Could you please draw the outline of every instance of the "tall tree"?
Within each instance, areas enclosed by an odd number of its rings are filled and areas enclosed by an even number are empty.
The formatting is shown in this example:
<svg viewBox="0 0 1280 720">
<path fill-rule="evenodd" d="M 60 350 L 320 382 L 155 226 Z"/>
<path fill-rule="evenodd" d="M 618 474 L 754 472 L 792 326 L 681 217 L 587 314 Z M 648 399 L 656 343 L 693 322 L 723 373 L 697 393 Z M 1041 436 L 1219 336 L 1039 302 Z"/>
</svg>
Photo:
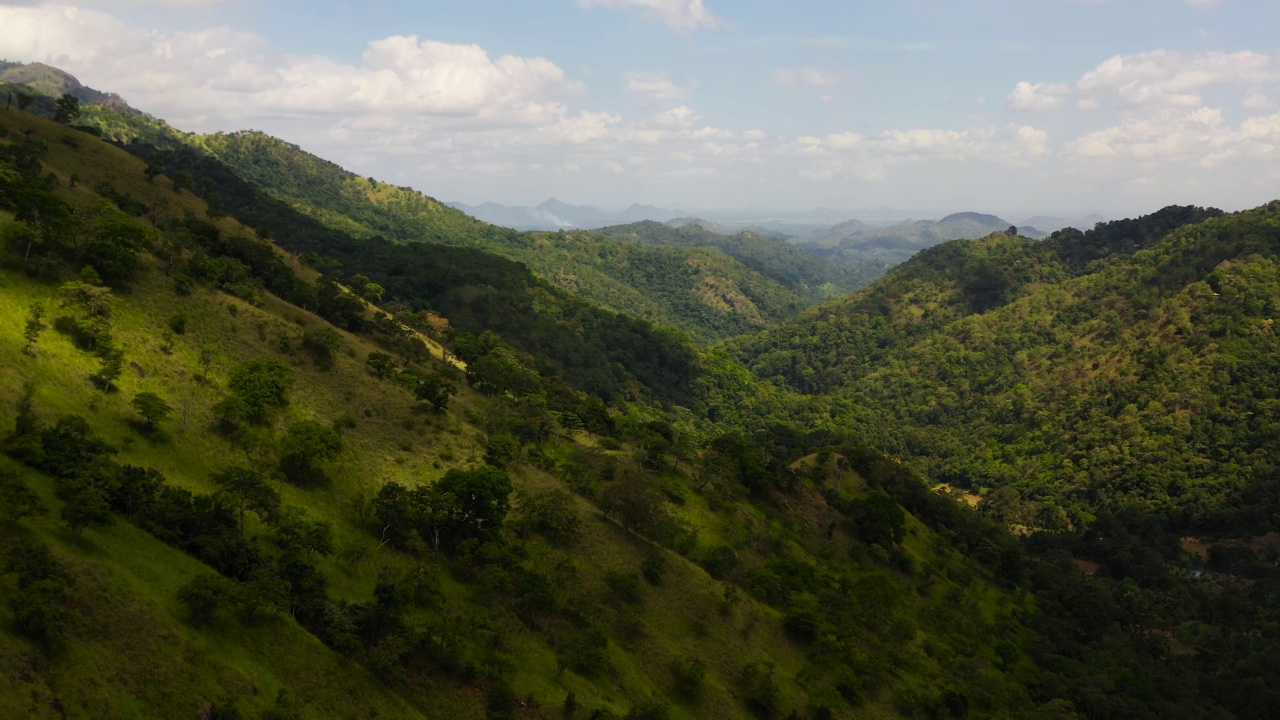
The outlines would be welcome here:
<svg viewBox="0 0 1280 720">
<path fill-rule="evenodd" d="M 280 498 L 277 492 L 271 488 L 261 474 L 252 469 L 234 465 L 212 475 L 211 479 L 219 489 L 219 494 L 233 503 L 233 508 L 237 511 L 240 534 L 244 534 L 246 512 L 251 511 L 264 520 L 272 517 L 280 507 Z"/>
</svg>

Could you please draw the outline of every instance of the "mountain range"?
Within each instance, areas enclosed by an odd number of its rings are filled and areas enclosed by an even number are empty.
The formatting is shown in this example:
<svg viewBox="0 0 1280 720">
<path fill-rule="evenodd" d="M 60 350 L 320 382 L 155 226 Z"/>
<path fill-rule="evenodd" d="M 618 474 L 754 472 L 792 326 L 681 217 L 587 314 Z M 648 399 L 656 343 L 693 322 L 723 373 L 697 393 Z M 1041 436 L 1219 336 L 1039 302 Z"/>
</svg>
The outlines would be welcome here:
<svg viewBox="0 0 1280 720">
<path fill-rule="evenodd" d="M 966 213 L 889 229 L 851 222 L 811 243 L 820 252 L 914 252 L 899 265 L 840 266 L 778 236 L 688 216 L 581 230 L 522 232 L 486 223 L 413 190 L 367 179 L 261 132 L 189 134 L 127 109 L 91 102 L 66 125 L 48 119 L 47 97 L 0 115 L 0 717 L 305 717 L 721 719 L 852 718 L 1269 719 L 1280 702 L 1280 445 L 1280 340 L 1280 201 L 1237 214 L 1188 205 L 1030 239 L 996 216 Z"/>
</svg>

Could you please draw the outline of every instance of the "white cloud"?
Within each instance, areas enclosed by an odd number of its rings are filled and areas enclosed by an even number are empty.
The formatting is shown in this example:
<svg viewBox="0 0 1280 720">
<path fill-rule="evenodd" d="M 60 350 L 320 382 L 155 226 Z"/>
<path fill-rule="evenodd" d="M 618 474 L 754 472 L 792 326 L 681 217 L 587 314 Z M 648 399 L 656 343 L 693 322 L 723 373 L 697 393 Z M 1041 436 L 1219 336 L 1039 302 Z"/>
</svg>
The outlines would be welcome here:
<svg viewBox="0 0 1280 720">
<path fill-rule="evenodd" d="M 1056 109 L 1065 103 L 1064 97 L 1069 89 L 1067 85 L 1061 84 L 1038 83 L 1034 84 L 1024 81 L 1017 84 L 1007 100 L 1008 109 L 1016 111 L 1038 112 Z"/>
<path fill-rule="evenodd" d="M 626 75 L 626 86 L 629 91 L 646 96 L 655 100 L 678 100 L 689 96 L 689 88 L 675 83 L 668 79 L 665 75 L 657 73 L 633 72 Z"/>
<path fill-rule="evenodd" d="M 715 16 L 704 5 L 703 0 L 578 0 L 578 4 L 584 8 L 602 7 L 607 8 L 639 8 L 647 10 L 652 17 L 678 31 L 686 32 L 705 27 L 714 27 L 717 23 Z"/>
<path fill-rule="evenodd" d="M 1081 96 L 1099 101 L 1114 100 L 1124 107 L 1196 107 L 1202 103 L 1202 93 L 1210 88 L 1220 86 L 1255 86 L 1280 81 L 1280 68 L 1270 55 L 1246 51 L 1234 53 L 1210 52 L 1189 54 L 1159 50 L 1151 52 L 1112 57 L 1084 75 L 1076 85 L 1076 90 Z"/>
<path fill-rule="evenodd" d="M 89 85 L 118 92 L 137 106 L 199 129 L 264 115 L 395 114 L 444 118 L 468 118 L 474 122 L 498 124 L 541 124 L 565 115 L 562 100 L 581 91 L 555 64 L 543 58 L 491 57 L 479 46 L 447 44 L 403 35 L 370 42 L 358 64 L 338 63 L 320 56 L 288 57 L 274 53 L 257 35 L 217 27 L 192 32 L 143 30 L 96 11 L 47 6 L 35 8 L 0 8 L 0 56 L 41 61 L 67 69 Z"/>
<path fill-rule="evenodd" d="M 781 68 L 774 70 L 773 79 L 776 84 L 784 86 L 830 87 L 848 84 L 856 81 L 856 75 L 852 73 L 814 67 L 804 67 L 800 68 Z"/>
</svg>

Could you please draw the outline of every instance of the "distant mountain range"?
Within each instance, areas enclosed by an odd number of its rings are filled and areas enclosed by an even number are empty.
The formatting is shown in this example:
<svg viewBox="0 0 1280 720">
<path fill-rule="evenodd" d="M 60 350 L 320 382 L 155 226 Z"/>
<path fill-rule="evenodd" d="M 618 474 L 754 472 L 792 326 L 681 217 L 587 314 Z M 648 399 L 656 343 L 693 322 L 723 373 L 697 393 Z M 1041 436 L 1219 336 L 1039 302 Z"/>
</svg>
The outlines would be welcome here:
<svg viewBox="0 0 1280 720">
<path fill-rule="evenodd" d="M 1033 239 L 1043 239 L 1047 234 L 1032 226 L 1018 226 L 997 216 L 971 212 L 951 214 L 937 221 L 925 220 L 908 220 L 885 227 L 872 227 L 858 220 L 850 220 L 804 237 L 795 238 L 794 242 L 816 254 L 844 264 L 859 264 L 874 259 L 893 265 L 902 262 L 921 250 L 952 240 L 980 238 L 1014 229 L 1018 235 Z"/>
<path fill-rule="evenodd" d="M 536 206 L 507 206 L 489 202 L 479 205 L 451 202 L 446 204 L 491 224 L 522 230 L 590 229 L 608 226 L 629 224 L 648 220 L 662 221 L 688 214 L 682 210 L 639 204 L 634 204 L 620 211 L 613 212 L 587 205 L 573 205 L 551 198 Z"/>
</svg>

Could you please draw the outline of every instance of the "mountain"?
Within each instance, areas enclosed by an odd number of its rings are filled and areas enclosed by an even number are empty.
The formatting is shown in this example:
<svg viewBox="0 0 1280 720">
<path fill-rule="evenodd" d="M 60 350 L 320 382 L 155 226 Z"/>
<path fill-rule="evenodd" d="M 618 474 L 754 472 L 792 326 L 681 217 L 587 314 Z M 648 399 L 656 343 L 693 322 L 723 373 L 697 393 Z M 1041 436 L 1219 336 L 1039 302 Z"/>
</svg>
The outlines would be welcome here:
<svg viewBox="0 0 1280 720">
<path fill-rule="evenodd" d="M 689 226 L 696 226 L 711 233 L 722 235 L 730 235 L 732 234 L 725 226 L 711 221 L 696 217 L 687 217 L 683 218 L 675 218 L 664 223 L 671 228 L 681 228 Z"/>
<path fill-rule="evenodd" d="M 1093 228 L 1096 224 L 1114 219 L 1095 213 L 1079 216 L 1052 216 L 1038 215 L 1020 221 L 1019 226 L 1032 226 L 1048 233 L 1071 227 L 1081 230 L 1088 230 Z"/>
<path fill-rule="evenodd" d="M 55 98 L 65 94 L 70 94 L 87 103 L 124 108 L 128 106 L 118 95 L 101 92 L 85 86 L 73 76 L 59 69 L 38 63 L 24 65 L 20 64 L 10 64 L 6 67 L 0 67 L 0 82 L 25 86 L 40 94 Z"/>
<path fill-rule="evenodd" d="M 613 224 L 623 224 L 648 220 L 662 221 L 682 215 L 681 211 L 648 205 L 634 204 L 620 211 L 613 212 L 586 205 L 573 205 L 551 198 L 535 207 L 499 205 L 491 202 L 473 206 L 455 202 L 447 203 L 485 222 L 520 230 L 590 229 Z"/>
<path fill-rule="evenodd" d="M 638 223 L 601 228 L 599 232 L 607 237 L 647 245 L 708 248 L 720 251 L 739 260 L 748 267 L 810 299 L 827 299 L 848 293 L 866 285 L 884 272 L 885 266 L 872 263 L 858 267 L 838 266 L 792 245 L 784 240 L 749 232 L 732 235 L 724 235 L 708 229 L 699 222 L 677 224 L 647 221 Z"/>
<path fill-rule="evenodd" d="M 0 342 L 0 484 L 5 510 L 0 532 L 0 715 L 191 717 L 585 717 L 906 716 L 968 702 L 1024 715 L 1053 698 L 1030 697 L 1022 682 L 1026 604 L 1000 568 L 1019 552 L 1012 536 L 956 506 L 848 435 L 788 423 L 787 399 L 750 383 L 720 355 L 699 355 L 677 370 L 671 337 L 562 294 L 510 261 L 465 248 L 359 239 L 331 228 L 260 191 L 209 155 L 132 156 L 86 133 L 17 111 L 0 113 L 0 320 L 9 331 Z M 986 670 L 981 688 L 947 658 L 966 653 L 1009 665 Z M 600 373 L 628 376 L 626 393 L 610 393 Z M 968 557 L 977 546 L 1007 549 L 997 560 Z M 645 377 L 645 366 L 675 371 L 662 384 Z M 708 412 L 720 417 L 717 428 L 691 420 Z"/>
<path fill-rule="evenodd" d="M 331 163 L 249 136 L 256 161 L 233 168 L 226 138 L 179 135 L 152 121 L 98 115 L 114 132 L 147 132 L 168 144 L 119 143 L 17 110 L 0 112 L 0 684 L 0 716 L 264 717 L 1073 718 L 1269 718 L 1280 697 L 1277 657 L 1275 406 L 1280 203 L 1233 215 L 1187 206 L 1035 241 L 1003 233 L 933 246 L 863 290 L 727 343 L 693 346 L 681 334 L 591 302 L 480 246 L 600 248 L 613 266 L 646 249 L 674 258 L 730 258 L 719 250 L 624 243 L 593 233 L 519 233 L 487 225 L 407 189 L 345 175 Z M 655 226 L 654 236 L 708 243 L 701 230 Z M 645 268 L 658 288 L 681 276 L 676 261 Z M 372 228 L 423 233 L 442 242 L 395 242 Z"/>
<path fill-rule="evenodd" d="M 978 238 L 994 233 L 1006 231 L 1012 224 L 996 216 L 970 212 L 950 214 L 938 221 L 905 221 L 886 227 L 872 227 L 858 220 L 851 220 L 836 225 L 825 231 L 798 238 L 796 244 L 838 262 L 857 263 L 869 258 L 894 265 L 905 260 L 920 250 L 954 239 Z M 1025 237 L 1040 238 L 1044 235 L 1034 228 L 1025 227 L 1017 230 Z"/>
</svg>

